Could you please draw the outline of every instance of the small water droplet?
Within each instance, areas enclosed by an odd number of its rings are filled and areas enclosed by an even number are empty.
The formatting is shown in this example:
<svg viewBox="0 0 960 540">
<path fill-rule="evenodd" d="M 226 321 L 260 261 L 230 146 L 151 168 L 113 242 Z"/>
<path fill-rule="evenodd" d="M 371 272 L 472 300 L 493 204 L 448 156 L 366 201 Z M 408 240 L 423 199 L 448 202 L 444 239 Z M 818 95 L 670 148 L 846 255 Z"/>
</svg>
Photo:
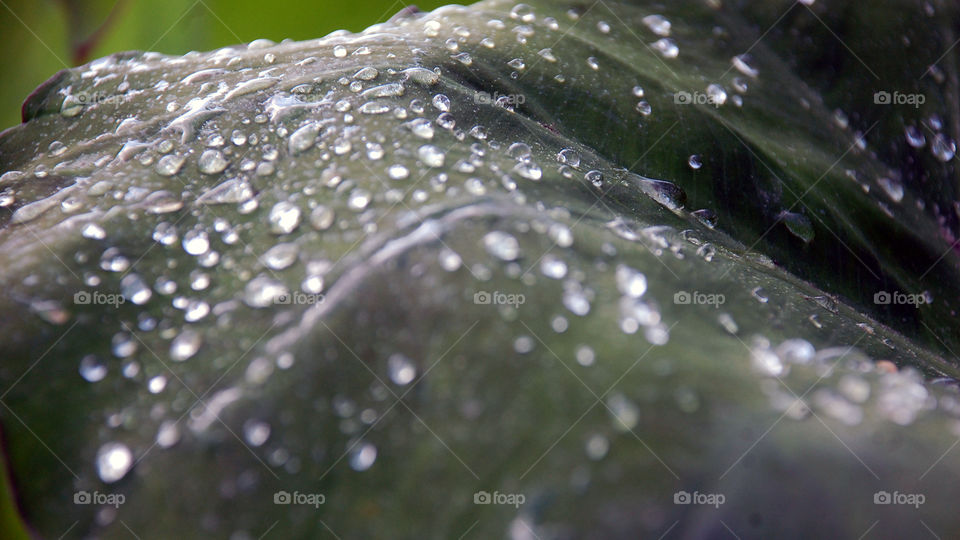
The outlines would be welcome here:
<svg viewBox="0 0 960 540">
<path fill-rule="evenodd" d="M 419 147 L 418 150 L 418 156 L 421 161 L 422 162 L 429 167 L 438 168 L 443 166 L 445 159 L 445 155 L 443 151 L 436 146 L 427 144 Z"/>
<path fill-rule="evenodd" d="M 400 386 L 406 385 L 413 381 L 416 375 L 416 368 L 412 360 L 405 356 L 399 353 L 395 353 L 390 356 L 387 361 L 387 365 L 390 378 L 394 383 Z"/>
<path fill-rule="evenodd" d="M 353 450 L 349 459 L 350 467 L 356 471 L 361 472 L 370 468 L 375 462 L 377 455 L 377 450 L 375 446 L 369 443 L 359 443 Z"/>
<path fill-rule="evenodd" d="M 269 213 L 268 220 L 271 232 L 281 235 L 288 234 L 295 230 L 299 226 L 301 218 L 301 212 L 300 208 L 293 204 L 285 201 L 282 201 L 275 204 L 271 209 Z"/>
<path fill-rule="evenodd" d="M 219 150 L 209 149 L 203 152 L 198 160 L 198 165 L 199 169 L 202 173 L 211 175 L 219 173 L 226 169 L 228 162 Z"/>
<path fill-rule="evenodd" d="M 274 270 L 282 270 L 292 265 L 296 260 L 299 253 L 299 247 L 293 243 L 281 243 L 272 247 L 265 252 L 263 256 L 264 265 Z"/>
<path fill-rule="evenodd" d="M 90 354 L 83 357 L 80 362 L 79 368 L 79 372 L 82 377 L 89 382 L 97 382 L 105 378 L 108 371 L 106 365 L 94 355 Z"/>
<path fill-rule="evenodd" d="M 131 451 L 125 444 L 116 442 L 108 442 L 100 447 L 96 456 L 96 466 L 98 474 L 102 481 L 108 483 L 112 483 L 120 480 L 128 473 L 133 464 L 133 457 Z"/>
<path fill-rule="evenodd" d="M 679 54 L 679 48 L 673 40 L 669 38 L 662 38 L 650 45 L 661 54 L 665 58 L 671 59 L 676 58 Z"/>
<path fill-rule="evenodd" d="M 137 274 L 131 273 L 123 277 L 120 284 L 121 290 L 124 297 L 135 304 L 141 305 L 149 301 L 152 296 L 152 291 L 143 279 Z"/>
<path fill-rule="evenodd" d="M 246 421 L 243 426 L 244 440 L 253 447 L 261 447 L 268 439 L 271 432 L 271 426 L 267 423 L 263 421 L 250 419 Z"/>
<path fill-rule="evenodd" d="M 170 356 L 173 361 L 184 361 L 190 358 L 196 354 L 200 347 L 203 339 L 199 333 L 191 329 L 185 329 L 172 340 L 170 347 Z"/>
<path fill-rule="evenodd" d="M 654 14 L 643 17 L 642 21 L 654 34 L 665 37 L 670 35 L 671 31 L 671 22 L 661 15 Z"/>
</svg>

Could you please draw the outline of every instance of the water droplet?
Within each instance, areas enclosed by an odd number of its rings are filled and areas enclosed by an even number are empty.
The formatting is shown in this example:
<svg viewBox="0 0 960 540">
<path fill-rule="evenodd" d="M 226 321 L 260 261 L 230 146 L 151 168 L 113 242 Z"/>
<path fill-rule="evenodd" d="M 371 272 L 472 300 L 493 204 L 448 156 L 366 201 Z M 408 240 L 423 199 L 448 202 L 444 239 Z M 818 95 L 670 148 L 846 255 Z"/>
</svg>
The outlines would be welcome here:
<svg viewBox="0 0 960 540">
<path fill-rule="evenodd" d="M 366 90 L 361 93 L 361 97 L 367 99 L 380 98 L 395 97 L 402 96 L 405 92 L 405 87 L 400 83 L 390 83 L 373 87 Z"/>
<path fill-rule="evenodd" d="M 598 188 L 602 187 L 604 178 L 603 174 L 599 171 L 595 170 L 591 170 L 584 174 L 585 181 L 586 180 L 595 187 Z"/>
<path fill-rule="evenodd" d="M 418 118 L 403 124 L 415 135 L 424 139 L 432 139 L 435 131 L 429 119 L 422 118 Z"/>
<path fill-rule="evenodd" d="M 595 352 L 589 345 L 579 345 L 575 351 L 575 356 L 578 363 L 579 364 L 585 367 L 589 367 L 595 363 Z"/>
<path fill-rule="evenodd" d="M 116 248 L 108 248 L 102 253 L 100 261 L 100 267 L 105 270 L 113 272 L 122 272 L 127 270 L 130 265 L 130 261 Z"/>
<path fill-rule="evenodd" d="M 499 231 L 493 231 L 486 234 L 483 239 L 484 246 L 490 254 L 504 261 L 514 261 L 519 255 L 519 244 L 515 237 L 507 233 Z"/>
<path fill-rule="evenodd" d="M 292 265 L 296 260 L 299 253 L 299 247 L 293 243 L 281 243 L 272 247 L 264 253 L 263 258 L 264 264 L 268 267 L 274 270 L 282 270 Z"/>
<path fill-rule="evenodd" d="M 561 279 L 565 277 L 567 273 L 567 264 L 560 258 L 550 254 L 546 254 L 541 260 L 540 268 L 542 273 L 546 276 L 553 279 Z"/>
<path fill-rule="evenodd" d="M 922 148 L 926 143 L 926 139 L 923 133 L 915 126 L 909 125 L 905 127 L 905 134 L 907 142 L 911 147 L 918 148 Z"/>
<path fill-rule="evenodd" d="M 124 297 L 135 304 L 140 305 L 145 304 L 152 296 L 152 291 L 142 278 L 138 274 L 130 273 L 123 278 L 120 283 L 121 291 Z"/>
<path fill-rule="evenodd" d="M 358 109 L 359 112 L 363 114 L 372 115 L 384 114 L 390 111 L 392 106 L 389 102 L 383 101 L 371 101 L 362 104 Z"/>
<path fill-rule="evenodd" d="M 353 450 L 349 459 L 350 467 L 356 471 L 361 472 L 370 468 L 375 462 L 377 455 L 377 450 L 375 446 L 369 443 L 359 443 Z"/>
<path fill-rule="evenodd" d="M 106 365 L 94 355 L 90 354 L 83 357 L 80 362 L 79 368 L 79 372 L 82 377 L 89 382 L 97 382 L 105 378 L 108 371 Z"/>
<path fill-rule="evenodd" d="M 638 271 L 625 265 L 621 264 L 616 267 L 616 280 L 618 288 L 622 294 L 626 295 L 633 298 L 640 298 L 647 291 L 647 281 L 645 276 Z"/>
<path fill-rule="evenodd" d="M 608 453 L 610 445 L 608 439 L 602 435 L 598 434 L 593 434 L 587 441 L 585 447 L 585 451 L 589 459 L 596 461 L 603 459 Z"/>
<path fill-rule="evenodd" d="M 751 295 L 757 300 L 762 303 L 767 303 L 769 300 L 765 290 L 761 287 L 757 287 L 751 290 Z"/>
<path fill-rule="evenodd" d="M 173 361 L 184 361 L 190 358 L 196 354 L 200 347 L 203 339 L 199 333 L 191 329 L 185 329 L 172 340 L 170 347 L 170 356 Z"/>
<path fill-rule="evenodd" d="M 346 48 L 341 45 L 336 45 L 333 50 L 334 54 L 334 56 L 338 58 L 342 58 L 346 56 L 347 53 Z"/>
<path fill-rule="evenodd" d="M 319 205 L 311 211 L 310 220 L 311 225 L 317 230 L 326 230 L 332 225 L 335 218 L 335 212 L 330 208 L 323 205 Z"/>
<path fill-rule="evenodd" d="M 590 303 L 581 286 L 576 282 L 568 280 L 564 284 L 564 291 L 562 299 L 564 306 L 573 313 L 579 316 L 584 316 L 588 314 L 591 308 Z"/>
<path fill-rule="evenodd" d="M 282 235 L 291 233 L 299 226 L 301 218 L 301 209 L 294 204 L 283 201 L 275 204 L 271 209 L 268 218 L 271 232 Z"/>
<path fill-rule="evenodd" d="M 133 464 L 133 457 L 131 451 L 125 444 L 116 442 L 108 442 L 100 447 L 96 456 L 96 466 L 98 474 L 102 481 L 108 483 L 112 483 L 120 480 L 128 473 Z"/>
<path fill-rule="evenodd" d="M 904 189 L 902 184 L 886 177 L 882 177 L 877 180 L 878 184 L 889 198 L 894 202 L 898 203 L 902 201 L 904 194 Z"/>
<path fill-rule="evenodd" d="M 701 209 L 693 212 L 692 211 L 692 215 L 698 219 L 702 223 L 711 229 L 716 227 L 718 223 L 718 215 L 713 210 L 707 209 Z"/>
<path fill-rule="evenodd" d="M 706 92 L 710 105 L 719 106 L 725 104 L 728 96 L 723 87 L 717 84 L 711 84 L 706 87 Z"/>
<path fill-rule="evenodd" d="M 681 209 L 685 205 L 687 196 L 684 190 L 680 187 L 672 182 L 644 177 L 627 171 L 624 176 L 625 180 L 637 187 L 644 193 L 662 205 L 673 210 Z"/>
<path fill-rule="evenodd" d="M 78 96 L 71 94 L 66 97 L 62 103 L 60 111 L 61 115 L 65 117 L 74 117 L 81 113 L 87 100 L 86 95 Z"/>
<path fill-rule="evenodd" d="M 941 132 L 934 135 L 931 144 L 931 150 L 934 156 L 939 160 L 943 162 L 948 162 L 954 158 L 956 151 L 956 145 L 950 138 L 945 136 Z"/>
<path fill-rule="evenodd" d="M 620 393 L 614 393 L 607 401 L 607 408 L 613 417 L 615 430 L 625 432 L 630 431 L 635 428 L 638 423 L 640 416 L 640 411 L 636 404 Z"/>
<path fill-rule="evenodd" d="M 251 419 L 246 421 L 243 426 L 244 438 L 252 447 L 261 447 L 268 439 L 271 432 L 271 428 L 269 424 L 263 421 L 255 420 Z"/>
<path fill-rule="evenodd" d="M 387 365 L 390 378 L 394 383 L 400 386 L 406 385 L 413 381 L 416 375 L 416 368 L 412 360 L 399 353 L 395 353 L 390 356 L 387 361 Z"/>
<path fill-rule="evenodd" d="M 642 21 L 651 31 L 657 35 L 665 37 L 670 35 L 671 31 L 671 22 L 662 16 L 657 14 L 654 14 L 643 17 Z"/>
<path fill-rule="evenodd" d="M 427 86 L 438 84 L 440 77 L 435 72 L 421 67 L 411 67 L 400 72 L 405 78 L 405 80 L 411 80 L 419 84 Z"/>
<path fill-rule="evenodd" d="M 245 287 L 243 300 L 248 306 L 256 308 L 263 308 L 271 306 L 279 299 L 287 295 L 288 291 L 286 287 L 280 282 L 262 274 L 249 281 Z"/>
<path fill-rule="evenodd" d="M 299 128 L 290 135 L 288 145 L 290 153 L 295 155 L 304 151 L 313 146 L 315 142 L 321 126 L 313 121 Z"/>
<path fill-rule="evenodd" d="M 205 230 L 194 228 L 185 233 L 182 242 L 182 246 L 188 254 L 196 256 L 206 253 L 210 249 L 210 244 L 208 234 Z"/>
<path fill-rule="evenodd" d="M 662 38 L 650 45 L 661 54 L 665 58 L 676 58 L 679 54 L 679 48 L 673 40 L 669 38 Z"/>
<path fill-rule="evenodd" d="M 409 170 L 404 165 L 400 164 L 395 164 L 388 167 L 387 172 L 389 177 L 394 180 L 401 180 L 406 179 L 409 175 Z"/>
<path fill-rule="evenodd" d="M 228 162 L 219 150 L 208 149 L 202 153 L 198 161 L 198 166 L 200 171 L 205 174 L 217 174 L 226 169 Z"/>
<path fill-rule="evenodd" d="M 524 161 L 514 166 L 513 171 L 525 178 L 536 181 L 541 179 L 542 175 L 542 170 L 536 163 Z"/>
<path fill-rule="evenodd" d="M 732 57 L 731 62 L 735 69 L 744 75 L 756 79 L 759 73 L 758 70 L 751 66 L 752 60 L 748 54 L 742 54 Z"/>
<path fill-rule="evenodd" d="M 350 209 L 358 212 L 364 210 L 372 200 L 372 193 L 364 189 L 359 188 L 352 191 L 348 199 L 348 206 Z"/>
<path fill-rule="evenodd" d="M 688 159 L 688 164 L 691 169 L 696 170 L 700 169 L 702 167 L 702 163 L 701 159 L 699 155 L 693 154 Z"/>
<path fill-rule="evenodd" d="M 557 58 L 553 52 L 551 48 L 546 48 L 539 51 L 537 54 L 547 61 L 552 63 L 557 61 Z"/>
<path fill-rule="evenodd" d="M 779 218 L 786 226 L 789 231 L 795 236 L 800 239 L 805 243 L 809 243 L 815 238 L 815 231 L 811 221 L 805 215 L 788 211 L 784 211 L 780 214 Z"/>
<path fill-rule="evenodd" d="M 155 167 L 155 171 L 162 176 L 173 176 L 179 172 L 187 157 L 174 154 L 170 154 L 161 157 L 157 162 Z"/>
<path fill-rule="evenodd" d="M 445 159 L 445 154 L 441 149 L 433 145 L 426 144 L 418 148 L 418 156 L 421 161 L 422 162 L 429 167 L 439 168 L 443 166 Z"/>
<path fill-rule="evenodd" d="M 378 69 L 368 66 L 361 69 L 354 74 L 353 78 L 361 80 L 368 81 L 372 80 L 378 76 L 379 73 Z"/>
<path fill-rule="evenodd" d="M 81 231 L 81 235 L 86 238 L 92 239 L 103 240 L 106 236 L 106 231 L 99 225 L 95 223 L 88 223 L 83 227 Z"/>
<path fill-rule="evenodd" d="M 445 112 L 449 112 L 451 109 L 451 103 L 450 98 L 443 94 L 437 94 L 433 96 L 432 101 L 433 106 L 440 111 Z"/>
<path fill-rule="evenodd" d="M 518 3 L 510 10 L 510 17 L 527 23 L 533 22 L 535 19 L 535 15 L 532 7 L 526 4 Z"/>
</svg>

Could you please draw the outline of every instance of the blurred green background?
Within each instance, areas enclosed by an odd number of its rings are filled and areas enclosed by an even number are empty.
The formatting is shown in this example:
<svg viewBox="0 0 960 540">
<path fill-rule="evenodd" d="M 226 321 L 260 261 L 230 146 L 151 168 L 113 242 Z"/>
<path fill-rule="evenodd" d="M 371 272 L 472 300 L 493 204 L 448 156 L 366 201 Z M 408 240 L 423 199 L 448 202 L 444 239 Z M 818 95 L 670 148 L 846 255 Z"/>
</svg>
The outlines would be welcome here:
<svg viewBox="0 0 960 540">
<path fill-rule="evenodd" d="M 0 90 L 0 129 L 20 123 L 20 105 L 29 93 L 58 70 L 123 50 L 150 50 L 170 54 L 182 54 L 192 50 L 202 51 L 261 38 L 277 41 L 287 38 L 301 40 L 321 37 L 336 29 L 361 30 L 372 24 L 385 21 L 409 4 L 410 0 L 5 0 L 0 0 L 0 68 L 3 80 Z M 448 3 L 442 0 L 417 1 L 416 5 L 426 11 Z"/>
</svg>

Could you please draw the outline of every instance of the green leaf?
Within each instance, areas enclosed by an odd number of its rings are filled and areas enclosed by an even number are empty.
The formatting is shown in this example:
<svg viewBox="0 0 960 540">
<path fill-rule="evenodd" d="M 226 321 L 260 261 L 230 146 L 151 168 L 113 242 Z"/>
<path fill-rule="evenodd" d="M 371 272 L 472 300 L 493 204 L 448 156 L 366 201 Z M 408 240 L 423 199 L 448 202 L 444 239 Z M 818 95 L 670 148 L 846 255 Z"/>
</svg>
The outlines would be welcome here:
<svg viewBox="0 0 960 540">
<path fill-rule="evenodd" d="M 949 457 L 958 429 L 956 308 L 958 267 L 955 166 L 942 150 L 957 138 L 953 61 L 922 77 L 952 43 L 950 31 L 922 29 L 923 6 L 911 7 L 916 17 L 872 19 L 883 7 L 773 2 L 743 11 L 706 2 L 576 4 L 487 2 L 398 18 L 364 32 L 276 45 L 263 42 L 177 57 L 140 52 L 113 56 L 58 75 L 27 102 L 28 122 L 0 136 L 2 223 L 2 421 L 24 519 L 46 536 L 73 535 L 347 537 L 527 537 L 721 536 L 863 536 L 879 522 L 890 535 L 946 534 L 958 526 L 951 496 L 960 467 Z M 881 91 L 924 94 L 920 109 L 873 101 Z M 925 145 L 910 146 L 903 132 L 924 120 Z M 940 7 L 935 20 L 957 21 L 956 8 Z M 888 53 L 907 40 L 921 53 Z"/>
</svg>

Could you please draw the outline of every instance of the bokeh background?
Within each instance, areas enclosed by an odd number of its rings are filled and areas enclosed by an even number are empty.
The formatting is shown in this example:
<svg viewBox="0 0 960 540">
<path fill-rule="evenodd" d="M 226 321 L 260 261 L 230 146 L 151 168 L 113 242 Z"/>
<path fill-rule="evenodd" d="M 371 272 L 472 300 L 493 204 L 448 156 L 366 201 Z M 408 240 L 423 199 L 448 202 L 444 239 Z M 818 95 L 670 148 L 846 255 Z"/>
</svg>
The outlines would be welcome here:
<svg viewBox="0 0 960 540">
<path fill-rule="evenodd" d="M 170 54 L 183 54 L 192 50 L 203 51 L 261 38 L 277 41 L 288 38 L 299 40 L 321 37 L 337 29 L 358 31 L 370 25 L 387 20 L 414 0 L 0 0 L 0 130 L 20 123 L 20 105 L 29 93 L 58 70 L 87 62 L 114 52 L 129 50 L 150 50 Z M 450 2 L 441 0 L 416 0 L 416 5 L 425 12 Z"/>
</svg>

